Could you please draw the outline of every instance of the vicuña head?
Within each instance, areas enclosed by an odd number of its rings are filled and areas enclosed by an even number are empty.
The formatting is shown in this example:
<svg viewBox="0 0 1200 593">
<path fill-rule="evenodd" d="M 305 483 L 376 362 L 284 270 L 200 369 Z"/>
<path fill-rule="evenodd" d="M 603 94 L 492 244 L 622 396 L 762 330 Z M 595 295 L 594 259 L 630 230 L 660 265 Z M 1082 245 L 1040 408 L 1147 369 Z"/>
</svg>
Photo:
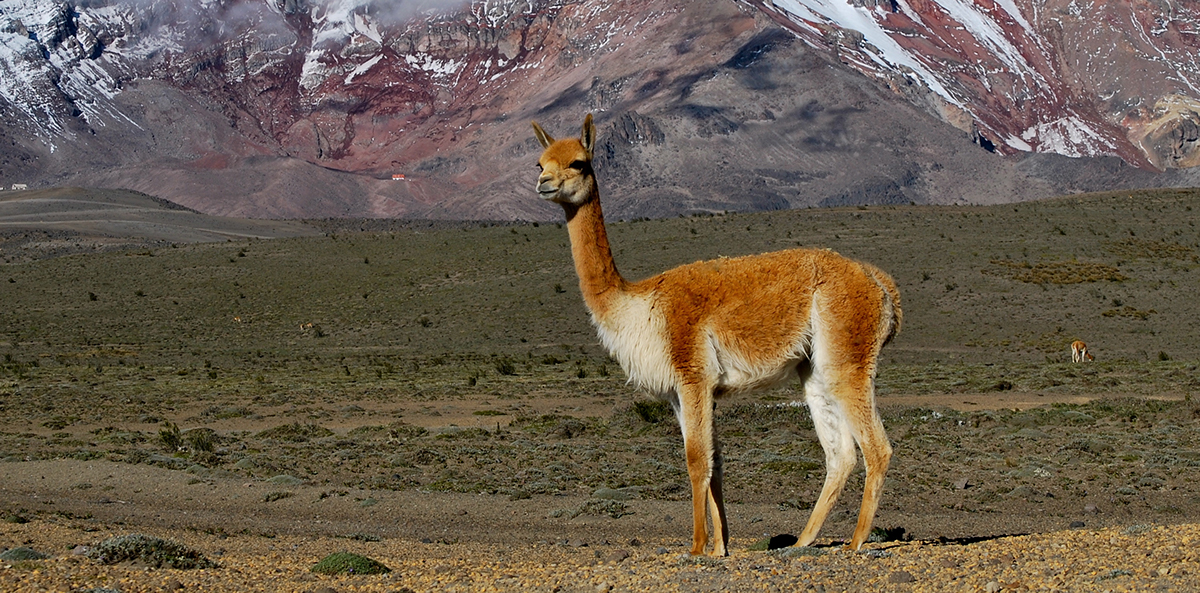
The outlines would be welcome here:
<svg viewBox="0 0 1200 593">
<path fill-rule="evenodd" d="M 564 207 L 575 265 L 584 299 L 602 343 L 635 383 L 672 404 L 681 427 L 692 495 L 693 535 L 692 554 L 702 554 L 710 541 L 706 521 L 712 518 L 712 555 L 727 553 L 728 536 L 722 489 L 722 457 L 713 424 L 715 400 L 725 395 L 773 386 L 794 379 L 800 379 L 819 440 L 827 455 L 827 478 L 797 545 L 812 543 L 856 464 L 855 445 L 862 451 L 866 469 L 863 499 L 850 546 L 858 550 L 866 540 L 882 495 L 884 477 L 892 452 L 874 401 L 874 381 L 879 350 L 897 333 L 901 320 L 900 296 L 893 280 L 878 268 L 820 249 L 799 249 L 688 264 L 638 282 L 627 282 L 617 271 L 606 234 L 597 183 L 590 163 L 597 132 L 589 113 L 579 138 L 556 140 L 534 122 L 535 134 L 545 150 L 539 160 L 538 194 Z"/>
</svg>

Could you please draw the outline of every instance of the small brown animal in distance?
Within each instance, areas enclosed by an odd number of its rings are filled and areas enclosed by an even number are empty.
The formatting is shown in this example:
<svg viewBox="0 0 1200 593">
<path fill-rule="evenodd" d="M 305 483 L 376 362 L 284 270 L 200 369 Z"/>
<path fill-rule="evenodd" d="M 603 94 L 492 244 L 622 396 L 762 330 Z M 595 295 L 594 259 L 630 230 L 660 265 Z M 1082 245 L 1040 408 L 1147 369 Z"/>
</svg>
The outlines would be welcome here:
<svg viewBox="0 0 1200 593">
<path fill-rule="evenodd" d="M 1093 361 L 1094 357 L 1088 350 L 1087 344 L 1080 340 L 1075 340 L 1071 345 L 1072 358 L 1073 362 Z"/>
<path fill-rule="evenodd" d="M 535 136 L 545 149 L 540 158 L 537 191 L 542 198 L 560 204 L 565 212 L 572 253 L 584 300 L 603 344 L 635 383 L 671 403 L 681 427 L 693 501 L 693 555 L 704 553 L 709 541 L 707 519 L 712 516 L 712 556 L 726 556 L 729 537 L 722 488 L 722 458 L 713 423 L 716 398 L 772 386 L 799 377 L 827 463 L 827 478 L 797 545 L 811 545 L 856 464 L 855 445 L 862 451 L 866 470 L 863 498 L 850 547 L 859 550 L 866 540 L 881 499 L 885 473 L 893 453 L 875 403 L 874 382 L 880 350 L 899 330 L 901 320 L 900 295 L 892 278 L 878 268 L 822 249 L 798 249 L 687 264 L 638 282 L 629 282 L 618 273 L 608 241 L 592 161 L 596 132 L 591 113 L 585 118 L 580 137 L 556 140 L 534 122 Z"/>
</svg>

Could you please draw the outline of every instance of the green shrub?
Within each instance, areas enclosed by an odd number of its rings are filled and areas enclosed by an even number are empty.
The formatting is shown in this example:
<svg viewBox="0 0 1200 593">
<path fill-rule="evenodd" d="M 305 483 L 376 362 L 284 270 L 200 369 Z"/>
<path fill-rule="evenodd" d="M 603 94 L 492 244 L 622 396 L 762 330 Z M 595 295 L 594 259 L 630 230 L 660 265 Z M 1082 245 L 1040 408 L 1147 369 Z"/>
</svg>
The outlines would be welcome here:
<svg viewBox="0 0 1200 593">
<path fill-rule="evenodd" d="M 365 575 L 389 573 L 390 569 L 381 563 L 370 558 L 349 552 L 337 552 L 327 556 L 310 568 L 311 572 L 328 575 L 347 574 L 355 574 Z"/>
</svg>

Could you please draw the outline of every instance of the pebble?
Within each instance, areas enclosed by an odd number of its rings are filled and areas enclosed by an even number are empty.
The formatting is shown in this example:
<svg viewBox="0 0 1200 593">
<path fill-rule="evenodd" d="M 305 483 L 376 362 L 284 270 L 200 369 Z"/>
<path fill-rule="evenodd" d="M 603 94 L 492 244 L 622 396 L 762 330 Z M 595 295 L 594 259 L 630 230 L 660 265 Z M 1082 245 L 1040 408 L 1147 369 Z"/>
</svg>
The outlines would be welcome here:
<svg viewBox="0 0 1200 593">
<path fill-rule="evenodd" d="M 606 557 L 606 561 L 610 562 L 619 563 L 630 557 L 630 553 L 626 550 L 622 549 L 618 549 L 609 553 Z"/>
<path fill-rule="evenodd" d="M 627 489 L 615 489 L 602 487 L 593 492 L 592 497 L 596 499 L 620 501 L 629 500 L 638 498 L 638 491 Z"/>
<path fill-rule="evenodd" d="M 49 556 L 36 551 L 32 548 L 25 546 L 20 546 L 0 552 L 0 560 L 9 561 L 43 560 Z"/>
<path fill-rule="evenodd" d="M 907 571 L 894 571 L 888 577 L 888 582 L 893 584 L 902 583 L 911 583 L 916 581 L 916 579 L 912 574 Z"/>
<path fill-rule="evenodd" d="M 985 593 L 998 593 L 1002 590 L 1002 586 L 999 582 L 995 581 L 990 581 L 985 585 L 984 590 Z"/>
</svg>

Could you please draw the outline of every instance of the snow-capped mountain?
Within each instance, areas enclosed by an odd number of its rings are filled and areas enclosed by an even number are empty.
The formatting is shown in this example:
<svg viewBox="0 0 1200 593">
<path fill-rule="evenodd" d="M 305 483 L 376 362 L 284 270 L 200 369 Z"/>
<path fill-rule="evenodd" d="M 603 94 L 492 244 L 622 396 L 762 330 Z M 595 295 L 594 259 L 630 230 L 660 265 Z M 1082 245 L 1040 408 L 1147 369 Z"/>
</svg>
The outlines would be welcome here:
<svg viewBox="0 0 1200 593">
<path fill-rule="evenodd" d="M 559 212 L 530 198 L 528 168 L 538 152 L 527 123 L 535 118 L 562 134 L 575 132 L 585 111 L 597 112 L 603 145 L 597 161 L 619 216 L 669 215 L 694 210 L 742 210 L 856 203 L 950 203 L 1011 201 L 1103 187 L 1197 183 L 1192 171 L 1158 175 L 1151 171 L 1199 165 L 1196 4 L 1010 0 L 431 0 L 404 2 L 360 0 L 0 0 L 0 183 L 99 185 L 134 188 L 213 214 L 280 217 L 371 216 L 482 218 L 553 218 Z"/>
<path fill-rule="evenodd" d="M 835 50 L 844 64 L 900 88 L 914 83 L 923 88 L 949 121 L 977 134 L 981 140 L 1003 151 L 1049 152 L 1072 156 L 1114 155 L 1141 167 L 1171 168 L 1200 166 L 1200 3 L 1171 0 L 1143 2 L 1092 0 L 766 0 L 753 2 L 813 46 Z"/>
</svg>

